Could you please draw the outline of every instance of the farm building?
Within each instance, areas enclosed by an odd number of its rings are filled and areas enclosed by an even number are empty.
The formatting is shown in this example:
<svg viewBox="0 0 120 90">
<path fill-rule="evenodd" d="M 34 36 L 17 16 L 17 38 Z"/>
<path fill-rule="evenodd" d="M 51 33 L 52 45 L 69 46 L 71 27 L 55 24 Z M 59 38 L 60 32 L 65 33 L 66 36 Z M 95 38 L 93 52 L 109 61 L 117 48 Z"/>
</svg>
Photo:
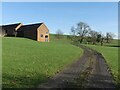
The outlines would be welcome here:
<svg viewBox="0 0 120 90">
<path fill-rule="evenodd" d="M 5 36 L 5 31 L 2 27 L 1 25 L 0 27 L 0 36 Z"/>
<path fill-rule="evenodd" d="M 6 34 L 4 35 L 10 36 L 14 36 L 27 38 L 42 42 L 49 42 L 49 31 L 45 24 L 44 23 L 40 23 L 27 25 L 22 25 L 20 22 L 19 24 L 15 24 L 2 26 L 2 32 L 0 33 L 4 32 Z"/>
<path fill-rule="evenodd" d="M 49 42 L 49 31 L 45 24 L 43 23 L 39 23 L 35 24 L 25 25 L 23 26 L 19 29 L 18 29 L 17 33 L 18 31 L 18 36 L 21 37 L 23 37 L 35 40 L 42 42 Z"/>
<path fill-rule="evenodd" d="M 17 36 L 17 30 L 23 25 L 20 23 L 16 23 L 18 24 L 13 24 L 0 26 L 0 36 Z"/>
</svg>

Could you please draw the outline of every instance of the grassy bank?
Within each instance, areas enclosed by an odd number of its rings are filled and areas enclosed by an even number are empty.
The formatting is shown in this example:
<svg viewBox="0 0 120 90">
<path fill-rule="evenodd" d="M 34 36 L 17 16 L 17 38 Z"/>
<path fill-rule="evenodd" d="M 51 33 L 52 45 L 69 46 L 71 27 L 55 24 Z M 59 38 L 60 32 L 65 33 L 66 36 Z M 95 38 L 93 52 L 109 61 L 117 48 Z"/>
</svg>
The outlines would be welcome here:
<svg viewBox="0 0 120 90">
<path fill-rule="evenodd" d="M 66 38 L 65 40 L 53 40 L 52 38 L 54 38 L 52 35 L 51 38 L 52 39 L 51 42 L 47 43 L 49 42 L 42 43 L 35 41 L 23 38 L 5 37 L 1 40 L 3 41 L 2 44 L 3 45 L 2 50 L 3 48 L 2 56 L 3 60 L 2 65 L 3 71 L 2 76 L 3 74 L 3 87 L 10 88 L 10 87 L 15 88 L 24 88 L 33 87 L 38 84 L 42 82 L 50 77 L 54 75 L 61 70 L 67 65 L 78 59 L 82 54 L 83 53 L 82 49 L 81 49 L 66 42 Z"/>
</svg>

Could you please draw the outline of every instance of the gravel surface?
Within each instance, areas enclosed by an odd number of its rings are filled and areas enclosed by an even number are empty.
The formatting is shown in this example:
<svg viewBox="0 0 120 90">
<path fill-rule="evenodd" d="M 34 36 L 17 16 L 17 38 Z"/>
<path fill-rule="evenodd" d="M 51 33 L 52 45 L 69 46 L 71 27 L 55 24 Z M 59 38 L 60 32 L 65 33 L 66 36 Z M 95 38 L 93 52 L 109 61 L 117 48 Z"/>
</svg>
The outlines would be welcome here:
<svg viewBox="0 0 120 90">
<path fill-rule="evenodd" d="M 94 64 L 93 64 L 91 73 L 88 78 L 87 81 L 86 86 L 84 87 L 93 88 L 104 88 L 102 89 L 106 88 L 115 89 L 116 85 L 115 86 L 115 82 L 111 73 L 111 71 L 109 71 L 109 68 L 106 62 L 105 61 L 105 60 L 101 53 L 97 52 L 98 51 L 93 51 L 94 53 L 95 59 Z"/>
<path fill-rule="evenodd" d="M 84 46 L 81 46 L 81 47 L 84 51 L 83 56 L 78 60 L 72 64 L 68 66 L 62 71 L 57 74 L 53 77 L 51 78 L 47 81 L 37 86 L 39 87 L 36 88 L 47 89 L 61 89 L 74 88 L 78 89 L 83 88 L 81 89 L 86 88 L 110 88 L 114 89 L 115 88 L 115 84 L 112 76 L 108 70 L 108 67 L 105 61 L 105 60 L 101 54 L 95 51 Z"/>
</svg>

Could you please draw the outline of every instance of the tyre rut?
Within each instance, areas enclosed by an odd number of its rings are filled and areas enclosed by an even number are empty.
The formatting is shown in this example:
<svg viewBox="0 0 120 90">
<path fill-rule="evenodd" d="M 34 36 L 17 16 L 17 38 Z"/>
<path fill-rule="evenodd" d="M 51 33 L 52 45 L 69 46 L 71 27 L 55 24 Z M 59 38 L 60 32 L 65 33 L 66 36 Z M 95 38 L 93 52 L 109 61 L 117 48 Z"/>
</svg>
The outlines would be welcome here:
<svg viewBox="0 0 120 90">
<path fill-rule="evenodd" d="M 66 88 L 73 88 L 78 87 L 76 84 L 77 83 L 76 79 L 78 79 L 80 75 L 80 73 L 82 73 L 85 69 L 86 71 L 87 66 L 88 65 L 86 65 L 89 60 L 88 61 L 88 57 L 91 57 L 91 53 L 90 55 L 91 51 L 89 49 L 85 48 L 83 55 L 81 58 L 69 66 L 64 69 L 64 70 L 57 74 L 53 77 L 51 78 L 46 82 L 39 85 L 38 86 L 37 88 L 43 88 L 47 89 L 58 88 L 63 88 L 61 89 Z M 79 83 L 79 88 L 81 86 Z M 81 82 L 83 82 L 82 80 Z"/>
<path fill-rule="evenodd" d="M 98 52 L 93 50 L 95 58 L 96 58 L 94 64 L 93 63 L 93 68 L 90 75 L 89 76 L 85 87 L 90 88 L 101 88 L 105 89 L 106 88 L 110 88 L 115 89 L 116 87 L 116 85 L 112 75 L 110 71 L 109 72 L 109 68 L 106 62 L 105 61 L 104 57 Z"/>
<path fill-rule="evenodd" d="M 37 88 L 52 89 L 54 88 L 55 89 L 61 88 L 62 90 L 66 88 L 115 88 L 116 86 L 113 78 L 111 74 L 108 70 L 108 67 L 103 56 L 99 53 L 96 51 L 91 49 L 84 46 L 80 46 L 84 51 L 84 52 L 81 58 L 72 64 L 68 66 L 62 71 L 58 73 L 47 81 L 37 86 Z"/>
</svg>

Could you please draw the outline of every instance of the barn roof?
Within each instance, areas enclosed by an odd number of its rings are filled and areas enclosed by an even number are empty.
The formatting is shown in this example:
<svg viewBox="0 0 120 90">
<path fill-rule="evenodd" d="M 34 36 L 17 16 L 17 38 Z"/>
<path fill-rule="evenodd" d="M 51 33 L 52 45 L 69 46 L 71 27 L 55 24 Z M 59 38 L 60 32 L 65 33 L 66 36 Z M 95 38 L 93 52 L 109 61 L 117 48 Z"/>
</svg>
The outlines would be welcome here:
<svg viewBox="0 0 120 90">
<path fill-rule="evenodd" d="M 22 23 L 15 23 L 17 24 L 12 24 L 6 25 L 2 25 L 2 27 L 12 27 L 16 28 L 17 26 L 21 24 Z"/>
<path fill-rule="evenodd" d="M 19 29 L 18 30 L 18 31 L 29 30 L 38 30 L 36 29 L 44 23 L 35 23 L 37 24 L 32 24 L 20 26 L 22 27 Z"/>
<path fill-rule="evenodd" d="M 1 31 L 6 30 L 10 30 L 16 28 L 19 24 L 18 23 L 16 24 L 4 25 L 0 25 L 0 30 L 3 30 Z"/>
<path fill-rule="evenodd" d="M 19 25 L 22 23 L 17 23 L 15 24 L 3 25 L 2 26 L 3 29 L 8 29 L 6 30 L 14 29 Z"/>
</svg>

